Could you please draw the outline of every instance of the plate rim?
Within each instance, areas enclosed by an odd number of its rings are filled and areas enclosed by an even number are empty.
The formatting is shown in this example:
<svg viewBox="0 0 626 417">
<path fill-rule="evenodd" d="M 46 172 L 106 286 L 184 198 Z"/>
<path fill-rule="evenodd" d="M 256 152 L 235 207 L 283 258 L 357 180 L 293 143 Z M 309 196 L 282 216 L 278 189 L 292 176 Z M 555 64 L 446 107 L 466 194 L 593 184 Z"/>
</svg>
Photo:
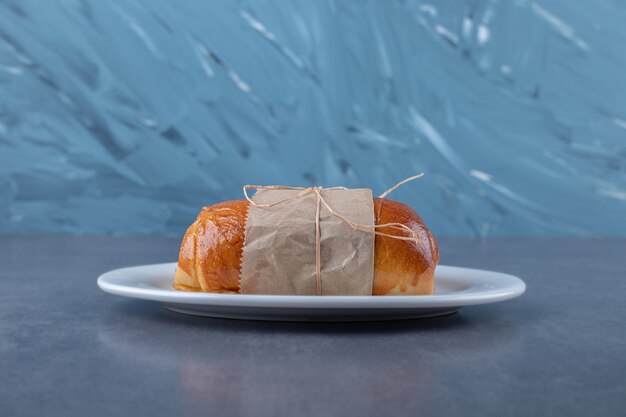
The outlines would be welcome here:
<svg viewBox="0 0 626 417">
<path fill-rule="evenodd" d="M 119 268 L 101 274 L 97 280 L 98 288 L 108 293 L 132 298 L 162 302 L 202 306 L 222 306 L 268 308 L 342 309 L 413 308 L 456 307 L 485 304 L 508 300 L 522 295 L 526 290 L 526 283 L 518 277 L 507 273 L 478 269 L 444 265 L 438 265 L 435 273 L 465 275 L 465 279 L 475 284 L 499 282 L 500 287 L 479 291 L 459 292 L 450 294 L 374 296 L 346 296 L 342 295 L 326 296 L 231 294 L 183 292 L 174 290 L 134 287 L 113 282 L 117 276 L 123 276 L 134 270 L 150 268 L 175 268 L 177 262 L 141 265 Z M 468 274 L 481 275 L 482 279 L 467 279 Z M 440 280 L 451 279 L 440 277 Z"/>
</svg>

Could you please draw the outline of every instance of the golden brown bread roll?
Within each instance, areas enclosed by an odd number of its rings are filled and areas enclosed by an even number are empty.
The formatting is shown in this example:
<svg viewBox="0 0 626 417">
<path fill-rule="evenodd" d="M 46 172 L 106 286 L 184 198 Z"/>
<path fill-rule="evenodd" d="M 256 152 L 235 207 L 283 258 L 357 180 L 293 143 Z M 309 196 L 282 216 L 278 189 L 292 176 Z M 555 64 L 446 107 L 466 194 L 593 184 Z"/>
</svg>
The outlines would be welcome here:
<svg viewBox="0 0 626 417">
<path fill-rule="evenodd" d="M 249 203 L 245 200 L 236 200 L 217 204 L 202 209 L 197 219 L 188 229 L 183 239 L 180 251 L 178 266 L 173 287 L 178 290 L 220 293 L 240 293 L 239 278 L 247 209 Z M 376 198 L 374 202 L 375 224 L 400 223 L 411 228 L 419 237 L 419 242 L 376 235 L 375 240 L 373 295 L 415 295 L 432 294 L 434 289 L 434 271 L 440 256 L 436 241 L 417 213 L 407 205 L 392 200 Z"/>
</svg>

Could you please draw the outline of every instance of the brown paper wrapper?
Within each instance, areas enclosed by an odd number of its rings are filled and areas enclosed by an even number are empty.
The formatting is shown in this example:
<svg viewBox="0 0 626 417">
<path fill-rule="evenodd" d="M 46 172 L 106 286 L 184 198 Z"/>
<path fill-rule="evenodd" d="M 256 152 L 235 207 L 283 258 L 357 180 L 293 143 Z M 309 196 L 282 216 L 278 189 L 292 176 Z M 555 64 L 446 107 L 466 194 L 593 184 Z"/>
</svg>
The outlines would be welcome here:
<svg viewBox="0 0 626 417">
<path fill-rule="evenodd" d="M 261 208 L 250 205 L 246 225 L 241 270 L 241 294 L 317 295 L 316 258 L 316 193 L 310 193 L 271 207 Z M 374 234 L 356 230 L 334 215 L 322 204 L 320 214 L 321 271 L 321 295 L 371 295 L 374 269 Z M 333 210 L 358 224 L 374 226 L 374 211 L 371 189 L 321 190 L 323 198 Z M 259 189 L 252 199 L 257 205 L 270 204 L 284 199 L 299 192 L 298 190 L 277 190 Z"/>
</svg>

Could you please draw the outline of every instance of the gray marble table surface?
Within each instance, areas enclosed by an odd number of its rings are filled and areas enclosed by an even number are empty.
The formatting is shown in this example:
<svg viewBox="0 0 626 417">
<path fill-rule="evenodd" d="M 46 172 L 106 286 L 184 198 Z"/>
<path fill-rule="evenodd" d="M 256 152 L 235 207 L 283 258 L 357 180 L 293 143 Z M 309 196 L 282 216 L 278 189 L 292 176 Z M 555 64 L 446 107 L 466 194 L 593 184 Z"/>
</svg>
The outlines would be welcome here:
<svg viewBox="0 0 626 417">
<path fill-rule="evenodd" d="M 166 311 L 158 303 L 127 299 L 102 293 L 95 284 L 98 274 L 122 266 L 175 261 L 179 239 L 155 237 L 1 237 L 0 242 L 0 416 L 186 416 L 190 415 L 235 416 L 513 416 L 626 416 L 626 240 L 546 239 L 440 240 L 443 264 L 498 270 L 520 276 L 528 283 L 527 293 L 518 299 L 496 304 L 463 308 L 458 314 L 432 319 L 369 323 L 287 323 L 240 321 L 192 317 Z"/>
</svg>

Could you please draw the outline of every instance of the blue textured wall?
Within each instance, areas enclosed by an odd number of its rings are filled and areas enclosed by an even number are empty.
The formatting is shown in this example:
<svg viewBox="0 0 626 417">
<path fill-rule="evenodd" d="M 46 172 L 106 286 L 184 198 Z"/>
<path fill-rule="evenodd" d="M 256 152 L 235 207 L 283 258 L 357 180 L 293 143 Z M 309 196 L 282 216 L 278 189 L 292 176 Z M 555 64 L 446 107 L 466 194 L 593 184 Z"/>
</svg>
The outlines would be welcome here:
<svg viewBox="0 0 626 417">
<path fill-rule="evenodd" d="M 0 233 L 181 233 L 202 205 L 240 197 L 242 183 L 368 186 L 379 192 L 406 176 L 425 170 L 427 177 L 398 191 L 393 197 L 414 205 L 438 235 L 626 235 L 626 4 L 615 1 L 580 2 L 567 0 L 537 1 L 260 1 L 0 1 Z"/>
</svg>

